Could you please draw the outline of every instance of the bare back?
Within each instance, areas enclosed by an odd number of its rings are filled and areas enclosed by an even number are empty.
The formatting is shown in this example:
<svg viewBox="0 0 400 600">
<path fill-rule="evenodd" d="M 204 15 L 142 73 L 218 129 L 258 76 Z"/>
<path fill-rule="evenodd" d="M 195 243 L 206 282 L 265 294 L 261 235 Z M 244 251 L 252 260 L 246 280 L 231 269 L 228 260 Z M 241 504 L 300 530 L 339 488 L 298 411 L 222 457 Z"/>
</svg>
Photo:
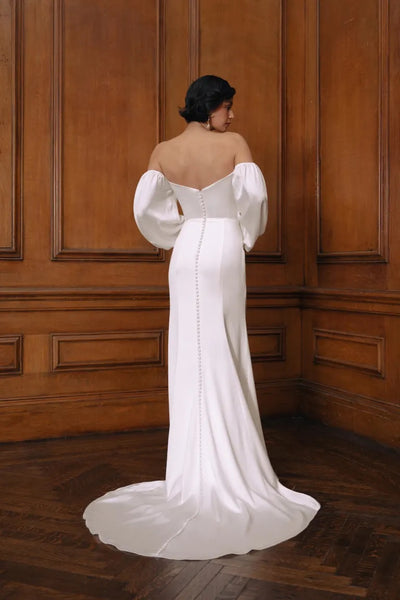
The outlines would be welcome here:
<svg viewBox="0 0 400 600">
<path fill-rule="evenodd" d="M 231 173 L 238 162 L 252 161 L 251 153 L 244 138 L 237 133 L 227 132 L 222 133 L 205 130 L 198 122 L 189 124 L 183 133 L 172 139 L 161 143 L 154 150 L 147 168 L 161 171 L 171 182 L 198 189 L 202 189 Z"/>
</svg>

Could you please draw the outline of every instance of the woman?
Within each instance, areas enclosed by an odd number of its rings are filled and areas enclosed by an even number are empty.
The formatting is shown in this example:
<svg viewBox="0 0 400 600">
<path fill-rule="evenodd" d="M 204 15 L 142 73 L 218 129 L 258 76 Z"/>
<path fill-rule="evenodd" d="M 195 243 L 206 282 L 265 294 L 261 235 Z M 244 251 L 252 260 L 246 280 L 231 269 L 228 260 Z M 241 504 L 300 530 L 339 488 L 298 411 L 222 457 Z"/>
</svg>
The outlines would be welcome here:
<svg viewBox="0 0 400 600">
<path fill-rule="evenodd" d="M 193 82 L 187 92 L 185 106 L 180 112 L 188 124 L 182 134 L 157 146 L 151 156 L 148 168 L 138 183 L 134 200 L 134 216 L 140 231 L 155 246 L 166 249 L 174 247 L 169 267 L 170 309 L 168 348 L 168 376 L 170 425 L 165 481 L 132 484 L 109 492 L 91 503 L 84 511 L 87 526 L 105 542 L 125 551 L 174 559 L 208 559 L 232 553 L 239 554 L 271 546 L 296 535 L 306 527 L 321 506 L 312 497 L 286 488 L 279 481 L 269 461 L 261 427 L 249 350 L 245 316 L 245 254 L 265 230 L 267 218 L 267 197 L 264 179 L 243 137 L 227 130 L 233 118 L 232 101 L 236 90 L 220 77 L 207 75 Z M 178 213 L 178 200 L 184 215 Z"/>
</svg>

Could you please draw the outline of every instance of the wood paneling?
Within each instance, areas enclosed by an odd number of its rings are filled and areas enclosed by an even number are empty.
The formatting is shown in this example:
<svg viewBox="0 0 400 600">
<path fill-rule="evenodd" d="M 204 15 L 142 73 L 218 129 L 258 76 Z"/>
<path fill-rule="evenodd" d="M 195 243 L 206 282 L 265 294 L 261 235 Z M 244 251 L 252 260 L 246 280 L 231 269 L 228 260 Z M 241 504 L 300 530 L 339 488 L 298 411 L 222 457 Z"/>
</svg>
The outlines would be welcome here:
<svg viewBox="0 0 400 600">
<path fill-rule="evenodd" d="M 21 204 L 22 184 L 21 179 L 22 163 L 22 99 L 23 77 L 22 50 L 23 40 L 21 0 L 2 0 L 1 4 L 0 33 L 0 123 L 0 233 L 0 259 L 22 259 L 22 217 Z"/>
<path fill-rule="evenodd" d="M 104 333 L 56 334 L 51 335 L 52 360 L 51 371 L 69 371 L 92 370 L 123 367 L 156 366 L 163 366 L 163 330 L 156 331 L 143 331 L 112 333 L 108 332 Z"/>
<path fill-rule="evenodd" d="M 253 361 L 253 369 L 255 380 L 258 384 L 275 380 L 295 379 L 301 376 L 301 333 L 300 310 L 296 307 L 291 308 L 279 306 L 266 310 L 265 305 L 253 306 L 249 303 L 247 314 L 247 321 L 249 336 L 249 344 Z"/>
<path fill-rule="evenodd" d="M 0 335 L 0 375 L 18 375 L 22 374 L 22 347 L 23 339 L 22 335 L 18 335 L 8 336 Z"/>
<path fill-rule="evenodd" d="M 314 341 L 314 363 L 347 368 L 381 377 L 384 377 L 384 338 L 337 331 L 333 330 L 313 329 Z"/>
<path fill-rule="evenodd" d="M 54 4 L 54 73 L 53 77 L 54 113 L 54 191 L 53 258 L 67 260 L 121 260 L 164 259 L 164 253 L 145 242 L 126 217 L 132 213 L 132 179 L 141 175 L 138 166 L 144 153 L 147 157 L 165 129 L 164 1 L 142 3 L 138 0 L 124 0 L 91 2 L 75 0 L 57 0 Z"/>
<path fill-rule="evenodd" d="M 328 423 L 365 434 L 390 444 L 399 444 L 394 431 L 400 427 L 398 391 L 399 321 L 399 279 L 400 249 L 395 224 L 398 220 L 397 188 L 392 183 L 398 179 L 397 157 L 399 153 L 398 113 L 392 98 L 398 98 L 400 66 L 397 32 L 400 20 L 400 6 L 387 0 L 306 0 L 305 119 L 306 230 L 305 287 L 302 293 L 302 343 L 303 411 Z"/>
<path fill-rule="evenodd" d="M 388 161 L 387 153 L 388 143 L 388 0 L 327 0 L 318 3 L 318 34 L 316 59 L 318 63 L 317 97 L 318 107 L 317 154 L 319 158 L 317 175 L 318 243 L 318 261 L 386 261 L 388 242 L 387 235 Z"/>
<path fill-rule="evenodd" d="M 379 398 L 388 402 L 396 403 L 395 364 L 392 357 L 398 352 L 398 344 L 393 334 L 400 326 L 396 319 L 390 322 L 390 328 L 380 316 L 375 315 L 344 312 L 338 313 L 320 309 L 303 311 L 302 341 L 303 366 L 302 375 L 307 380 L 344 390 L 356 394 Z"/>
<path fill-rule="evenodd" d="M 250 351 L 253 362 L 274 361 L 285 361 L 286 330 L 285 327 L 273 327 L 275 328 L 261 329 L 252 329 L 248 330 Z"/>
<path fill-rule="evenodd" d="M 247 257 L 247 322 L 259 403 L 263 415 L 304 411 L 323 420 L 393 443 L 398 414 L 400 311 L 399 173 L 400 25 L 400 5 L 386 0 L 212 0 L 153 0 L 1 0 L 0 104 L 1 188 L 0 258 L 22 258 L 22 217 L 24 228 L 24 260 L 3 260 L 0 272 L 0 362 L 4 366 L 0 402 L 0 429 L 8 440 L 164 425 L 168 422 L 167 390 L 168 266 L 170 253 L 152 247 L 138 232 L 131 213 L 134 189 L 156 141 L 177 135 L 185 125 L 177 110 L 193 77 L 210 72 L 223 76 L 236 87 L 234 128 L 248 139 L 254 158 L 266 176 L 271 211 L 267 231 Z M 26 198 L 22 215 L 22 189 Z"/>
<path fill-rule="evenodd" d="M 20 377 L 3 377 L 0 407 L 0 423 L 1 439 L 5 440 L 75 435 L 83 432 L 124 430 L 135 427 L 150 427 L 168 424 L 167 367 L 168 290 L 134 289 L 128 290 L 68 290 L 63 292 L 55 290 L 1 290 L 0 295 L 0 329 L 8 342 L 17 330 L 24 332 L 24 372 Z M 296 411 L 299 400 L 295 384 L 300 371 L 299 298 L 282 290 L 249 289 L 248 314 L 250 343 L 254 343 L 254 369 L 261 414 L 290 414 Z M 284 349 L 286 337 L 288 345 L 287 357 Z"/>
</svg>

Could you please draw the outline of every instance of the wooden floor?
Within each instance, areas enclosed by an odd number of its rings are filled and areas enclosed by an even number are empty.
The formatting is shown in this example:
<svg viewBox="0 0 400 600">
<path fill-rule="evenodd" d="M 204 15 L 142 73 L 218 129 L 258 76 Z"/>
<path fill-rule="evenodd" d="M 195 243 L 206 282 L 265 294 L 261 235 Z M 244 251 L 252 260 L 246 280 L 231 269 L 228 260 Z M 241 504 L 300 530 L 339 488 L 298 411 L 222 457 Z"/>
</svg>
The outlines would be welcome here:
<svg viewBox="0 0 400 600">
<path fill-rule="evenodd" d="M 0 445 L 0 600 L 140 600 L 322 600 L 366 598 L 370 600 L 400 600 L 400 454 L 352 435 L 301 419 L 271 419 L 264 429 L 271 461 L 281 481 L 289 487 L 311 494 L 321 502 L 322 508 L 309 527 L 295 538 L 267 550 L 206 561 L 176 561 L 143 557 L 117 550 L 98 541 L 87 529 L 82 518 L 83 509 L 93 499 L 111 489 L 135 482 L 164 478 L 167 436 L 167 431 L 140 432 L 7 444 Z"/>
</svg>

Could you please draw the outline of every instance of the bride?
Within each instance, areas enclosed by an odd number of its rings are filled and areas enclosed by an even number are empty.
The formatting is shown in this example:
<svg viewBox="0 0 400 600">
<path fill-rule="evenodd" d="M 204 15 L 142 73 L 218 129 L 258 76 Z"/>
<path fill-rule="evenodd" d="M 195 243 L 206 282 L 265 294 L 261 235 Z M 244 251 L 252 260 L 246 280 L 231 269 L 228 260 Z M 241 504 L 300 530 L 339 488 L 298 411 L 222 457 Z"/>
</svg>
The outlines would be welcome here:
<svg viewBox="0 0 400 600">
<path fill-rule="evenodd" d="M 242 136 L 228 130 L 234 116 L 232 108 L 235 89 L 218 76 L 206 75 L 193 82 L 189 87 L 181 114 L 188 124 L 181 135 L 157 145 L 137 186 L 134 201 L 134 217 L 139 230 L 148 241 L 160 248 L 173 248 L 169 269 L 170 308 L 168 346 L 168 383 L 170 424 L 165 480 L 131 484 L 108 492 L 88 505 L 83 514 L 87 527 L 104 542 L 129 552 L 172 559 L 208 559 L 232 553 L 238 554 L 275 545 L 296 535 L 305 529 L 320 508 L 318 501 L 308 495 L 289 489 L 280 483 L 269 460 L 261 426 L 249 349 L 245 313 L 246 296 L 245 254 L 265 230 L 267 219 L 267 193 L 263 176 Z"/>
</svg>

